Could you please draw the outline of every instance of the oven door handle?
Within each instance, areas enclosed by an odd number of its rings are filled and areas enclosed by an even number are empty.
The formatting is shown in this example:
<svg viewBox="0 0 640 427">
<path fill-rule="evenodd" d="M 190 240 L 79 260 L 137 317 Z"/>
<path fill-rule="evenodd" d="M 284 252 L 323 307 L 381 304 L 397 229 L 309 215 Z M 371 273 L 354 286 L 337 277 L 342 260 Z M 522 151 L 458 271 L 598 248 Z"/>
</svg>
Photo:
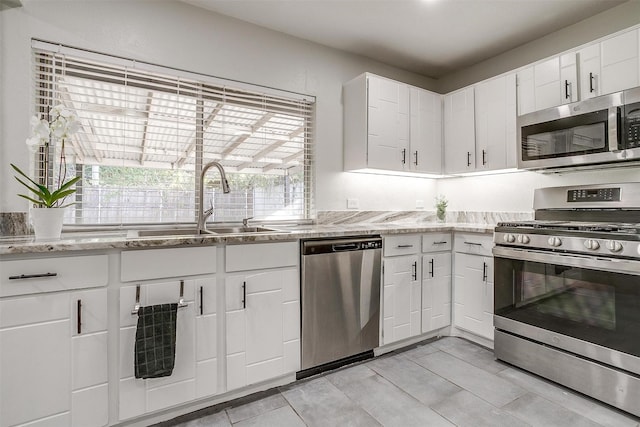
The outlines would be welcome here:
<svg viewBox="0 0 640 427">
<path fill-rule="evenodd" d="M 494 257 L 516 260 L 527 261 L 582 268 L 593 270 L 640 275 L 640 261 L 612 258 L 607 258 L 592 256 L 560 253 L 519 249 L 497 246 L 492 249 Z"/>
</svg>

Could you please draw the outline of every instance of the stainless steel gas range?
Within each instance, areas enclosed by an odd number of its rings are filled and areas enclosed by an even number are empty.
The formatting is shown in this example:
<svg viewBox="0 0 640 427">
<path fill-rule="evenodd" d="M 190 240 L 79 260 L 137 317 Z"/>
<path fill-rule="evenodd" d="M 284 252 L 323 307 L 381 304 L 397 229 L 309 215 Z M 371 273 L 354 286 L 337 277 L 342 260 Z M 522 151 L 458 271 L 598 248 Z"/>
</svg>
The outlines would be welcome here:
<svg viewBox="0 0 640 427">
<path fill-rule="evenodd" d="M 495 298 L 495 354 L 497 358 L 552 380 L 640 417 L 640 183 L 622 183 L 537 189 L 534 195 L 535 220 L 515 223 L 499 223 L 495 230 L 494 262 Z"/>
</svg>

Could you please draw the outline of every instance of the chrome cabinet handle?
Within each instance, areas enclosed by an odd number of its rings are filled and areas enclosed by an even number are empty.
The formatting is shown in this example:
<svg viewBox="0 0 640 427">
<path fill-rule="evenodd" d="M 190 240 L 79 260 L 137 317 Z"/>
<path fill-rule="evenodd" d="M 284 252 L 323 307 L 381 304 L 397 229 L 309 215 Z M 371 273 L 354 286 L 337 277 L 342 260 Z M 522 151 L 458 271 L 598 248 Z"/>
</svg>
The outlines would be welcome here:
<svg viewBox="0 0 640 427">
<path fill-rule="evenodd" d="M 570 84 L 568 80 L 565 80 L 564 86 L 565 90 L 565 99 L 569 99 L 570 97 L 570 91 L 569 93 Z"/>
<path fill-rule="evenodd" d="M 396 248 L 411 248 L 414 246 L 411 244 L 404 244 L 400 245 L 397 245 Z"/>
<path fill-rule="evenodd" d="M 590 92 L 594 92 L 595 90 L 594 85 L 594 81 L 595 77 L 593 73 L 591 71 L 589 74 L 589 82 Z"/>
<path fill-rule="evenodd" d="M 417 262 L 418 261 L 414 262 L 412 266 L 413 270 L 412 276 L 413 280 L 417 280 Z"/>
<path fill-rule="evenodd" d="M 445 241 L 436 241 L 431 244 L 433 245 L 439 245 L 446 244 L 449 242 Z"/>
<path fill-rule="evenodd" d="M 418 164 L 418 151 L 416 150 L 414 154 L 415 158 L 414 165 L 417 166 Z"/>
<path fill-rule="evenodd" d="M 49 277 L 53 277 L 57 276 L 57 273 L 42 273 L 40 274 L 32 274 L 28 275 L 22 274 L 18 276 L 11 276 L 10 275 L 9 280 L 18 280 L 36 278 Z"/>
<path fill-rule="evenodd" d="M 470 167 L 471 165 L 471 160 L 470 162 L 471 157 L 471 153 L 469 152 L 467 152 L 467 166 Z"/>
<path fill-rule="evenodd" d="M 485 165 L 486 165 L 487 161 L 486 160 L 486 150 L 483 149 L 482 152 L 482 164 Z"/>
<path fill-rule="evenodd" d="M 480 243 L 473 242 L 469 242 L 465 241 L 464 243 L 470 245 L 478 246 L 482 246 L 482 244 Z"/>
<path fill-rule="evenodd" d="M 402 163 L 403 165 L 406 164 L 406 149 L 402 149 Z"/>
<path fill-rule="evenodd" d="M 432 259 L 429 261 L 430 267 L 430 272 L 429 270 L 430 276 L 430 277 L 434 278 L 434 259 Z"/>
<path fill-rule="evenodd" d="M 483 262 L 483 279 L 482 279 L 485 283 L 487 280 L 487 272 L 488 270 L 486 262 Z"/>
</svg>

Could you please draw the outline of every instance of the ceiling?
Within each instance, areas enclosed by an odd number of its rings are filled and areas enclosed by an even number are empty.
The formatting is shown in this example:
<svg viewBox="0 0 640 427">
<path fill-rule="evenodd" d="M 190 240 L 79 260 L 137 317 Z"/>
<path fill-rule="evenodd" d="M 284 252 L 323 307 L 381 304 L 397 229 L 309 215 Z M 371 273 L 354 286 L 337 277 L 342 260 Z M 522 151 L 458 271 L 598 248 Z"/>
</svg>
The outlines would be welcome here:
<svg viewBox="0 0 640 427">
<path fill-rule="evenodd" d="M 619 5 L 627 0 L 183 0 L 187 3 L 244 21 L 324 45 L 364 56 L 429 77 L 438 78 L 465 68 Z"/>
</svg>

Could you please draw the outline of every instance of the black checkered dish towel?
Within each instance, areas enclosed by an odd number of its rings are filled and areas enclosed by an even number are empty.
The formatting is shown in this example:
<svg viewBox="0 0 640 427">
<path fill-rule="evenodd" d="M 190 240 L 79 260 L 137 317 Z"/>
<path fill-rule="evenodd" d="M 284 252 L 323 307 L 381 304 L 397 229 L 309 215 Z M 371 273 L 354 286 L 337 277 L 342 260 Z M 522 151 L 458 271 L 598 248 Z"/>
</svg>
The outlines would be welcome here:
<svg viewBox="0 0 640 427">
<path fill-rule="evenodd" d="M 171 375 L 174 367 L 175 359 L 176 331 L 176 323 L 178 303 L 140 307 L 138 314 L 138 319 L 135 342 L 134 359 L 135 377 L 145 379 L 162 377 Z"/>
</svg>

